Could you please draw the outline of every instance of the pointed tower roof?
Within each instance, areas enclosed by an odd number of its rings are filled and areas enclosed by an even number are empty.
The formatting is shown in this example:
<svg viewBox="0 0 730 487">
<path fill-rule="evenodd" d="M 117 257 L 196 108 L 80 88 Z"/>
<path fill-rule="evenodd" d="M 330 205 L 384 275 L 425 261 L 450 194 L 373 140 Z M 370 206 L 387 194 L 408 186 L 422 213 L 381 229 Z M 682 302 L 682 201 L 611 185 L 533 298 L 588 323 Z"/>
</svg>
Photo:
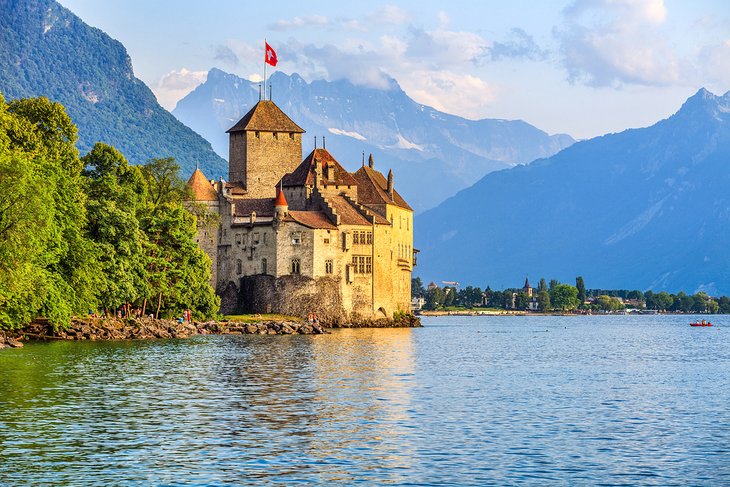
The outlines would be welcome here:
<svg viewBox="0 0 730 487">
<path fill-rule="evenodd" d="M 525 284 L 523 288 L 524 289 L 531 288 L 530 284 L 529 283 L 528 277 L 526 276 Z"/>
<path fill-rule="evenodd" d="M 188 180 L 187 185 L 191 190 L 195 201 L 218 201 L 218 195 L 216 191 L 200 169 L 196 168 L 196 169 Z"/>
<path fill-rule="evenodd" d="M 323 181 L 328 185 L 355 186 L 358 184 L 355 178 L 346 170 L 341 165 L 325 148 L 317 148 L 312 151 L 293 172 L 285 175 L 282 179 L 283 186 L 310 186 L 314 184 L 315 167 L 321 168 L 321 174 L 326 174 L 324 169 L 328 164 L 334 166 L 334 177 L 325 178 L 322 176 Z"/>
<path fill-rule="evenodd" d="M 269 100 L 261 100 L 231 128 L 226 133 L 245 131 L 286 132 L 304 133 L 305 131 L 295 123 L 273 102 Z"/>
<path fill-rule="evenodd" d="M 276 207 L 281 207 L 285 206 L 288 207 L 288 203 L 283 192 L 280 188 L 277 188 L 277 195 L 273 205 Z"/>
</svg>

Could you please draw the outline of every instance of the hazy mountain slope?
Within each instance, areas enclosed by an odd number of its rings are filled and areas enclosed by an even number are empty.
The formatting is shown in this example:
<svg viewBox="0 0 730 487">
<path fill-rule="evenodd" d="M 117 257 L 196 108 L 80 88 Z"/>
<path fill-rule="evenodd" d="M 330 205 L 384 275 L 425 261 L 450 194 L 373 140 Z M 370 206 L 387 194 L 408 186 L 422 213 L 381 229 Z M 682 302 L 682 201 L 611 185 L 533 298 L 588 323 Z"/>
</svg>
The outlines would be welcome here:
<svg viewBox="0 0 730 487">
<path fill-rule="evenodd" d="M 550 155 L 573 143 L 573 139 L 566 135 L 550 136 L 523 121 L 487 120 L 472 121 L 443 113 L 415 102 L 407 96 L 393 79 L 388 91 L 356 86 L 344 80 L 330 82 L 321 80 L 308 83 L 296 74 L 290 76 L 276 71 L 270 79 L 273 90 L 273 100 L 305 130 L 305 150 L 313 147 L 314 136 L 326 136 L 327 146 L 346 167 L 353 170 L 361 162 L 362 152 L 373 153 L 380 168 L 393 167 L 396 177 L 396 185 L 417 211 L 434 206 L 460 189 L 467 187 L 488 172 Z M 181 100 L 173 111 L 175 116 L 209 140 L 220 155 L 228 156 L 228 139 L 225 133 L 259 98 L 259 85 L 213 68 L 209 73 L 207 81 Z"/>
<path fill-rule="evenodd" d="M 527 272 L 533 279 L 554 277 L 571 282 L 576 275 L 584 275 L 588 287 L 658 289 L 730 293 L 730 172 L 730 91 L 721 98 L 701 89 L 673 116 L 647 128 L 631 130 L 578 143 L 548 159 L 487 175 L 477 183 L 415 220 L 415 247 L 422 249 L 416 274 L 428 280 L 451 280 L 498 287 L 519 286 Z"/>
<path fill-rule="evenodd" d="M 65 105 L 79 129 L 79 148 L 83 154 L 99 140 L 114 145 L 133 163 L 143 163 L 150 158 L 174 156 L 187 175 L 198 161 L 209 175 L 227 174 L 227 162 L 214 153 L 208 142 L 180 122 L 158 104 L 153 94 L 143 82 L 134 77 L 130 58 L 123 46 L 100 30 L 87 25 L 68 10 L 51 0 L 0 0 L 0 91 L 6 99 L 39 96 L 46 96 Z"/>
</svg>

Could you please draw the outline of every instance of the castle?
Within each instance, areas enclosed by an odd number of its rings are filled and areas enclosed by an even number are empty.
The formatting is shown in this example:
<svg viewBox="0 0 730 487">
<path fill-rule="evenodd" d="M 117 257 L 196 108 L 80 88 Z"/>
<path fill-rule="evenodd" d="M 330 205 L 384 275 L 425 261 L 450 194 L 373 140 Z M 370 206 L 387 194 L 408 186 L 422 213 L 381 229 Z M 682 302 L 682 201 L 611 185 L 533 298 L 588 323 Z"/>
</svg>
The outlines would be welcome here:
<svg viewBox="0 0 730 487">
<path fill-rule="evenodd" d="M 302 129 L 270 100 L 261 100 L 229 130 L 229 180 L 209 181 L 198 168 L 187 181 L 193 198 L 206 217 L 198 219 L 198 243 L 212 260 L 212 283 L 222 299 L 221 312 L 278 313 L 297 315 L 316 313 L 324 320 L 337 321 L 393 317 L 395 312 L 410 312 L 411 273 L 417 251 L 413 247 L 413 211 L 395 189 L 391 170 L 386 177 L 375 169 L 373 156 L 354 173 L 348 172 L 324 147 L 315 149 L 302 159 Z"/>
</svg>

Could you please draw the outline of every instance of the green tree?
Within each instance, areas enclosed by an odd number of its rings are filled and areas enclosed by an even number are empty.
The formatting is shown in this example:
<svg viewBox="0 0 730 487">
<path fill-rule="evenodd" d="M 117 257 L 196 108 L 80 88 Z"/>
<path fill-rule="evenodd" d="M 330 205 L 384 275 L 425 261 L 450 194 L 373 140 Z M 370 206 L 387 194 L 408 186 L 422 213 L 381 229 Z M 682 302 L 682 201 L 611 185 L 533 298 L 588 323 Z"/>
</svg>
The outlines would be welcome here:
<svg viewBox="0 0 730 487">
<path fill-rule="evenodd" d="M 33 296 L 0 303 L 0 308 L 7 309 L 25 307 L 27 311 L 13 318 L 7 318 L 5 326 L 10 326 L 10 320 L 21 319 L 27 321 L 28 317 L 44 316 L 56 325 L 67 323 L 73 313 L 80 312 L 94 304 L 94 290 L 97 280 L 98 268 L 94 245 L 85 237 L 86 216 L 85 197 L 81 182 L 81 164 L 75 144 L 76 128 L 62 106 L 45 98 L 15 100 L 7 104 L 0 97 L 0 140 L 5 156 L 13 155 L 26 164 L 22 169 L 24 176 L 13 176 L 16 181 L 18 177 L 32 188 L 37 177 L 43 182 L 44 202 L 45 209 L 39 215 L 48 217 L 42 222 L 38 222 L 41 244 L 34 259 Z M 27 213 L 23 218 L 36 223 L 39 216 Z M 25 323 L 15 321 L 12 326 L 19 326 Z M 37 203 L 29 202 L 30 207 Z"/>
<path fill-rule="evenodd" d="M 515 308 L 521 310 L 525 310 L 528 306 L 531 301 L 527 293 L 520 291 L 517 295 L 515 299 Z"/>
<path fill-rule="evenodd" d="M 577 308 L 579 304 L 578 299 L 578 289 L 567 284 L 556 284 L 550 292 L 550 300 L 553 307 L 562 311 L 569 311 Z"/>
<path fill-rule="evenodd" d="M 96 290 L 99 304 L 106 309 L 116 309 L 124 304 L 138 301 L 147 294 L 146 257 L 144 252 L 146 236 L 139 226 L 138 213 L 144 211 L 143 201 L 146 189 L 140 168 L 135 166 L 129 166 L 124 156 L 111 146 L 100 143 L 95 145 L 91 152 L 81 159 L 86 168 L 88 198 L 87 203 L 88 221 L 88 234 L 99 249 L 99 263 L 101 267 L 100 281 Z"/>
<path fill-rule="evenodd" d="M 559 285 L 561 283 L 556 279 L 551 279 L 549 283 L 549 291 L 552 291 L 555 287 Z"/>
<path fill-rule="evenodd" d="M 609 295 L 600 295 L 597 299 L 595 304 L 598 309 L 603 311 L 612 312 L 620 310 L 624 308 L 623 303 L 620 298 L 608 296 Z"/>
<path fill-rule="evenodd" d="M 453 305 L 455 301 L 457 293 L 455 287 L 449 287 L 447 286 L 443 288 L 444 294 L 444 300 L 443 304 L 447 307 Z"/>
<path fill-rule="evenodd" d="M 416 277 L 411 280 L 411 298 L 417 297 L 421 297 L 425 296 L 426 292 L 425 287 L 424 289 L 423 283 L 420 277 Z"/>
<path fill-rule="evenodd" d="M 545 290 L 540 290 L 537 294 L 538 308 L 541 312 L 545 312 L 551 309 L 550 295 L 546 288 Z"/>
<path fill-rule="evenodd" d="M 434 310 L 438 308 L 443 302 L 443 291 L 437 286 L 427 290 L 425 298 L 425 303 L 424 308 L 428 310 Z"/>
<path fill-rule="evenodd" d="M 576 279 L 576 286 L 578 294 L 577 297 L 579 303 L 579 307 L 583 307 L 586 299 L 586 290 L 583 277 L 579 275 Z"/>
<path fill-rule="evenodd" d="M 541 278 L 538 285 L 538 290 L 537 288 L 538 293 L 542 291 L 547 291 L 548 289 L 548 287 L 545 278 Z"/>
</svg>

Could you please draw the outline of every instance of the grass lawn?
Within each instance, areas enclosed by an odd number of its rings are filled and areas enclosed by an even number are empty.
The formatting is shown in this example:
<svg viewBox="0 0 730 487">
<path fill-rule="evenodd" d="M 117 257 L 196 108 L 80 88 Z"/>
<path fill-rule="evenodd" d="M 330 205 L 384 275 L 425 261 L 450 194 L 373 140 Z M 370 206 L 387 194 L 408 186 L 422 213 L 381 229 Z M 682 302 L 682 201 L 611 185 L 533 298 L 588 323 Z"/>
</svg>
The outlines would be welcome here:
<svg viewBox="0 0 730 487">
<path fill-rule="evenodd" d="M 276 314 L 246 314 L 242 315 L 223 315 L 223 321 L 227 321 L 247 323 L 257 323 L 263 321 L 276 321 L 280 322 L 282 321 L 303 322 L 302 318 L 298 317 Z"/>
</svg>

